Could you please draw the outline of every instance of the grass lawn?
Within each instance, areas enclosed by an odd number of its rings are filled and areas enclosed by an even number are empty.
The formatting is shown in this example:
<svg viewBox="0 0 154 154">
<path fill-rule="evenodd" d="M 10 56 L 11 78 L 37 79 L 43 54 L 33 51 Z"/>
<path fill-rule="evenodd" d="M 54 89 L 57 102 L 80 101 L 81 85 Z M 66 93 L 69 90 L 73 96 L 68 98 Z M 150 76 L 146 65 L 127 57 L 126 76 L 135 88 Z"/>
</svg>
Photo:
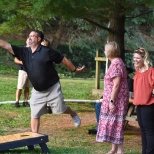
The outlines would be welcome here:
<svg viewBox="0 0 154 154">
<path fill-rule="evenodd" d="M 45 114 L 47 115 L 42 116 L 41 121 L 40 133 L 49 135 L 49 141 L 47 144 L 52 154 L 105 154 L 110 148 L 110 144 L 106 143 L 97 143 L 95 139 L 95 135 L 89 135 L 86 130 L 93 128 L 96 124 L 95 117 L 94 108 L 92 103 L 68 103 L 66 104 L 75 110 L 79 115 L 82 121 L 81 127 L 75 128 L 71 119 L 68 115 L 63 114 L 59 115 Z M 17 109 L 13 108 L 13 104 L 8 104 L 4 105 L 0 105 L 0 135 L 5 135 L 17 133 L 21 132 L 30 131 L 30 108 L 21 107 Z M 97 99 L 98 97 L 91 94 L 92 89 L 94 89 L 95 81 L 93 80 L 85 80 L 61 79 L 61 84 L 63 92 L 65 99 Z M 125 154 L 141 154 L 141 146 L 140 133 L 139 129 L 135 123 L 130 123 L 130 125 L 125 131 Z M 17 81 L 17 77 L 0 76 L 0 94 L 1 92 L 0 102 L 5 101 L 15 101 L 15 94 Z M 10 152 L 5 152 L 5 154 L 19 154 L 17 153 L 26 154 L 32 154 L 36 153 L 37 154 L 41 153 L 41 149 L 38 145 L 33 152 L 29 152 L 26 147 L 11 150 Z M 103 88 L 103 84 L 101 80 L 101 88 Z"/>
</svg>

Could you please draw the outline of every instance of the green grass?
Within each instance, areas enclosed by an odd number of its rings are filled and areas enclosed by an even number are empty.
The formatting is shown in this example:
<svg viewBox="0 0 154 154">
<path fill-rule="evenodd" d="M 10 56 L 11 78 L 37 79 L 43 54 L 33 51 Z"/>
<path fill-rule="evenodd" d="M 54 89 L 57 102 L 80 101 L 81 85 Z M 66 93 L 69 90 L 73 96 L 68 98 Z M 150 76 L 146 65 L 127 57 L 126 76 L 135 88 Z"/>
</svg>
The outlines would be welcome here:
<svg viewBox="0 0 154 154">
<path fill-rule="evenodd" d="M 48 147 L 52 154 L 95 154 L 93 153 L 100 154 L 105 154 L 110 148 L 110 144 L 106 143 L 97 143 L 94 135 L 88 135 L 87 130 L 94 127 L 96 123 L 92 123 L 88 125 L 81 125 L 81 127 L 77 129 L 73 127 L 66 127 L 60 126 L 61 122 L 60 121 L 65 122 L 65 115 L 51 115 L 47 114 L 49 115 L 45 115 L 41 118 L 43 123 L 49 122 L 43 126 L 47 129 L 43 129 L 43 133 L 47 133 L 49 137 L 49 142 L 47 143 Z M 30 130 L 30 109 L 22 107 L 15 109 L 12 104 L 7 104 L 3 105 L 0 105 L 0 135 L 14 134 L 15 133 Z M 98 97 L 91 94 L 92 89 L 94 89 L 95 81 L 93 80 L 61 79 L 61 83 L 63 94 L 66 99 L 97 99 Z M 1 92 L 0 102 L 5 101 L 15 101 L 15 94 L 17 82 L 17 76 L 0 76 L 0 94 Z M 126 154 L 140 154 L 140 147 L 134 138 L 136 134 L 126 131 L 125 136 L 126 141 L 125 146 L 125 150 Z M 67 103 L 67 105 L 76 110 L 80 115 L 83 120 L 85 116 L 91 115 L 95 116 L 94 113 L 94 109 L 93 104 L 89 103 Z M 36 147 L 35 151 L 29 152 L 26 147 L 14 149 L 10 151 L 6 151 L 5 154 L 37 154 L 41 153 L 40 147 Z M 50 127 L 50 123 L 55 123 L 55 128 Z M 101 88 L 103 88 L 103 83 L 101 80 Z M 88 118 L 84 120 L 89 120 Z"/>
<path fill-rule="evenodd" d="M 95 99 L 99 97 L 97 96 L 93 96 L 92 93 L 91 95 L 92 89 L 94 89 L 95 81 L 94 79 L 90 80 L 85 80 L 61 79 L 61 85 L 64 97 L 66 98 L 64 99 Z M 17 76 L 9 76 L 1 75 L 0 78 L 0 90 L 1 94 L 0 101 L 11 101 L 15 100 L 15 93 L 17 85 Z M 103 88 L 103 81 L 101 81 L 101 88 Z M 23 99 L 23 96 L 20 98 Z"/>
<path fill-rule="evenodd" d="M 61 79 L 61 82 L 63 94 L 66 99 L 95 99 L 99 97 L 97 96 L 93 96 L 91 93 L 94 88 L 95 83 L 94 79 L 92 80 L 77 80 L 73 79 L 75 80 L 69 79 Z M 101 88 L 103 88 L 103 84 L 101 80 Z"/>
</svg>

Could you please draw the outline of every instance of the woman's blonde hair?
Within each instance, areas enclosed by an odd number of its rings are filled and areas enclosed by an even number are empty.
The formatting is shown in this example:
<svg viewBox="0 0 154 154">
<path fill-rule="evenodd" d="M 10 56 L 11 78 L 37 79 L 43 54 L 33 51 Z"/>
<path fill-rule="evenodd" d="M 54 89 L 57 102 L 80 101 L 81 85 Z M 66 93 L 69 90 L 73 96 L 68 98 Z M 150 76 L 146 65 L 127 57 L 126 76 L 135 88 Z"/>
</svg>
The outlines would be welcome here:
<svg viewBox="0 0 154 154">
<path fill-rule="evenodd" d="M 104 47 L 109 46 L 110 47 L 108 51 L 106 52 L 106 56 L 109 57 L 114 57 L 112 58 L 116 57 L 120 57 L 121 52 L 119 46 L 116 42 L 112 41 L 113 42 L 110 42 L 104 45 L 106 46 Z"/>
<path fill-rule="evenodd" d="M 147 52 L 144 48 L 140 47 L 142 48 L 138 48 L 133 52 L 136 53 L 140 55 L 142 56 L 140 57 L 142 57 L 144 61 L 144 65 L 146 69 L 146 70 L 150 67 L 152 66 L 152 62 L 150 60 L 148 50 Z M 136 67 L 135 69 L 137 69 Z M 134 65 L 134 67 L 135 67 L 135 66 Z"/>
</svg>

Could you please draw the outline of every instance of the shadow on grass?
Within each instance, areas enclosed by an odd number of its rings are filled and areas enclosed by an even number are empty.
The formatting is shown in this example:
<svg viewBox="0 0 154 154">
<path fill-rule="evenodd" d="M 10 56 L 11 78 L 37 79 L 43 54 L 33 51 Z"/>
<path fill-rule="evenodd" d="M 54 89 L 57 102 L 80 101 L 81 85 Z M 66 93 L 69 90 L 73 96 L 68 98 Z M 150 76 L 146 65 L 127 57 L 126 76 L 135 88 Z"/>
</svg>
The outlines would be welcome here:
<svg viewBox="0 0 154 154">
<path fill-rule="evenodd" d="M 93 154 L 93 150 L 90 150 L 90 151 L 86 149 L 76 148 L 69 148 L 55 147 L 51 147 L 53 148 L 49 148 L 50 153 L 47 154 Z M 41 149 L 38 148 L 32 151 L 28 151 L 28 148 L 27 150 L 25 149 L 17 149 L 6 151 L 0 151 L 0 154 L 43 154 L 43 151 L 42 153 Z M 125 153 L 130 154 L 140 154 L 140 152 L 133 150 L 135 151 L 130 151 L 132 150 L 128 151 Z M 102 154 L 106 153 L 106 149 L 103 150 L 103 149 L 98 153 L 96 154 Z"/>
<path fill-rule="evenodd" d="M 90 152 L 84 149 L 76 148 L 68 148 L 56 147 L 52 147 L 54 148 L 49 148 L 50 153 L 48 154 L 90 154 Z M 6 151 L 0 151 L 0 154 L 41 154 L 44 152 L 40 151 L 42 150 L 38 148 L 32 151 L 28 151 L 28 149 L 26 150 L 27 149 L 22 149 L 18 148 L 20 149 L 14 149 Z"/>
</svg>

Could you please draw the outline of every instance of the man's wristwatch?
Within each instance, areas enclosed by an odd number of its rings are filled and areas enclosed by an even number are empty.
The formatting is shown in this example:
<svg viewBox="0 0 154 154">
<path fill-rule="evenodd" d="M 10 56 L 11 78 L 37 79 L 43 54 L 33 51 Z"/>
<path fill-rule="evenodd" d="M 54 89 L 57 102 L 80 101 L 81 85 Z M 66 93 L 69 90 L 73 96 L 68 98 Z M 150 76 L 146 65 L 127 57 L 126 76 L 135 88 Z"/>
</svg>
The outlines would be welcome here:
<svg viewBox="0 0 154 154">
<path fill-rule="evenodd" d="M 114 104 L 114 100 L 110 100 L 111 103 Z"/>
<path fill-rule="evenodd" d="M 71 72 L 76 72 L 77 67 L 75 67 L 75 69 Z"/>
</svg>

